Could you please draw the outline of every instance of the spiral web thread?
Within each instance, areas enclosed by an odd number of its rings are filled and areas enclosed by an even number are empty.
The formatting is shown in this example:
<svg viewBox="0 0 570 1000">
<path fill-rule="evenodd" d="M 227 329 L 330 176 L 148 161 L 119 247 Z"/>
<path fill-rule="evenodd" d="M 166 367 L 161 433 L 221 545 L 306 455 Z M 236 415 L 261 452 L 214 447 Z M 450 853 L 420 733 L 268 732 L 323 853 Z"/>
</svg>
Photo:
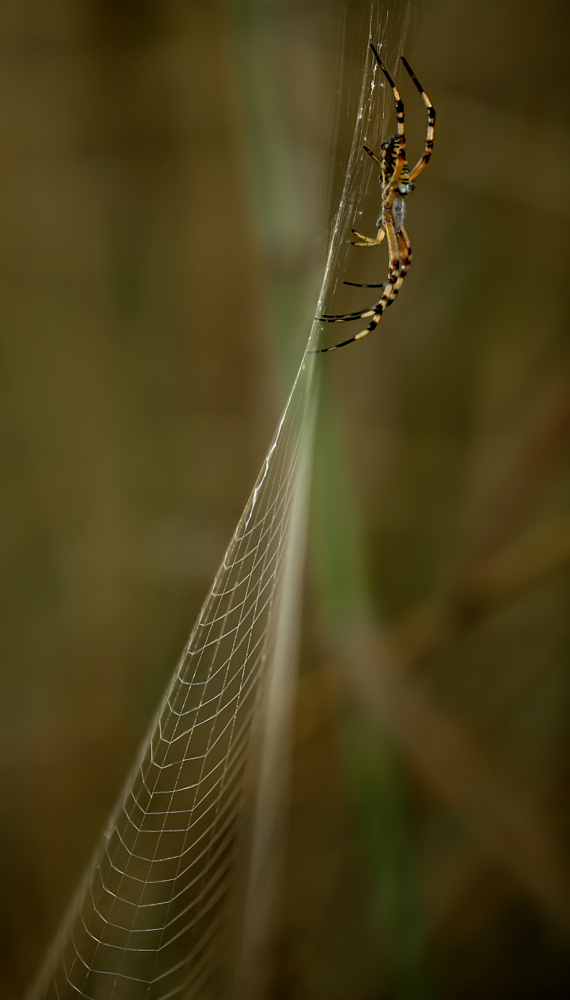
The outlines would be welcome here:
<svg viewBox="0 0 570 1000">
<path fill-rule="evenodd" d="M 272 837 L 279 793 L 279 756 L 287 755 L 287 715 L 293 676 L 317 390 L 318 354 L 306 353 L 275 436 L 256 483 L 122 797 L 40 976 L 28 994 L 28 1000 L 68 1000 L 77 996 L 97 1000 L 166 1000 L 171 997 L 204 1000 L 235 995 L 235 970 L 248 954 L 247 942 L 232 943 L 230 929 L 252 927 L 253 950 L 265 915 L 262 904 L 253 922 L 250 914 L 266 878 L 267 846 Z M 367 128 L 369 140 L 378 137 L 387 112 L 374 93 L 374 66 L 366 57 L 353 143 L 340 204 L 334 223 L 321 303 L 333 295 L 346 254 L 348 230 L 368 184 L 369 169 L 358 152 Z M 367 5 L 358 47 L 366 53 L 366 35 L 398 52 L 405 31 L 409 4 L 401 4 L 393 22 L 391 0 Z M 308 344 L 309 353 L 317 345 L 320 327 L 315 323 Z"/>
</svg>

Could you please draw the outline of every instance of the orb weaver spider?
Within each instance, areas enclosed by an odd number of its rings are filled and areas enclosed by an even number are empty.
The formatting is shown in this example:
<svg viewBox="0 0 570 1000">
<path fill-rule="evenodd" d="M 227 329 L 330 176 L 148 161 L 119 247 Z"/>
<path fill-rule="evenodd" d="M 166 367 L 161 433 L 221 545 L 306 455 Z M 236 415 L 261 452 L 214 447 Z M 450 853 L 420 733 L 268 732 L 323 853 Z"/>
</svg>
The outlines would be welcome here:
<svg viewBox="0 0 570 1000">
<path fill-rule="evenodd" d="M 408 169 L 404 125 L 404 105 L 394 83 L 379 56 L 375 46 L 371 43 L 372 52 L 394 95 L 397 120 L 397 133 L 390 136 L 380 144 L 379 156 L 366 146 L 362 147 L 380 168 L 380 182 L 382 189 L 382 210 L 377 222 L 377 237 L 368 237 L 352 230 L 358 240 L 351 243 L 355 246 L 366 247 L 378 246 L 386 236 L 389 250 L 389 268 L 387 282 L 380 284 L 361 284 L 347 281 L 343 284 L 364 288 L 385 288 L 381 298 L 372 309 L 337 315 L 324 314 L 315 318 L 319 321 L 337 323 L 372 317 L 366 329 L 344 341 L 329 347 L 322 348 L 314 353 L 324 353 L 336 350 L 360 339 L 372 332 L 380 321 L 385 310 L 395 299 L 407 273 L 412 257 L 410 242 L 403 224 L 405 215 L 405 198 L 414 188 L 416 179 L 429 162 L 432 153 L 435 122 L 435 111 L 431 102 L 403 55 L 402 62 L 420 94 L 427 110 L 428 119 L 426 143 L 424 153 L 412 171 Z"/>
</svg>

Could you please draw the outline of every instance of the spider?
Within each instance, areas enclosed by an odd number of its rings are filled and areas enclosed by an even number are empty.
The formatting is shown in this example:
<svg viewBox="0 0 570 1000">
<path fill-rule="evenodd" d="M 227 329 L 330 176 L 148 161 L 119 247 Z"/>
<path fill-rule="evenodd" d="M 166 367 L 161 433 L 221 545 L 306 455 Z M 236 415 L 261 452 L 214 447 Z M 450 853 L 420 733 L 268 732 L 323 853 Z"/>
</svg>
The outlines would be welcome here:
<svg viewBox="0 0 570 1000">
<path fill-rule="evenodd" d="M 432 104 L 405 58 L 402 55 L 402 62 L 420 94 L 428 113 L 426 145 L 423 155 L 410 173 L 408 166 L 404 127 L 404 105 L 394 83 L 379 56 L 375 46 L 371 43 L 372 52 L 394 95 L 397 120 L 397 133 L 390 136 L 380 144 L 379 157 L 365 145 L 363 149 L 381 169 L 379 178 L 382 188 L 382 210 L 377 222 L 377 237 L 368 237 L 352 230 L 358 241 L 353 241 L 352 245 L 363 247 L 378 246 L 386 235 L 389 252 L 389 267 L 387 283 L 378 284 L 362 284 L 348 281 L 343 283 L 362 288 L 384 288 L 384 292 L 376 305 L 372 309 L 337 315 L 324 314 L 315 318 L 320 321 L 332 323 L 344 322 L 371 317 L 371 321 L 366 329 L 344 341 L 316 352 L 324 353 L 336 350 L 360 339 L 373 331 L 380 321 L 385 310 L 395 299 L 406 275 L 412 258 L 411 246 L 404 226 L 405 198 L 414 188 L 416 179 L 429 162 L 432 153 L 435 122 L 435 111 Z"/>
</svg>

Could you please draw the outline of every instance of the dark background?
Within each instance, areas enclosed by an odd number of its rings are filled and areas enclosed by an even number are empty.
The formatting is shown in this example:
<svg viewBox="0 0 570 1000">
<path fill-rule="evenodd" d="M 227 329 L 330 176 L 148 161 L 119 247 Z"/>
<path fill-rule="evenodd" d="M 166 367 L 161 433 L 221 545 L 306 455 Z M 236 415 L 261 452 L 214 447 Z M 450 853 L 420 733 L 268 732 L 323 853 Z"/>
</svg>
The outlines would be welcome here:
<svg viewBox="0 0 570 1000">
<path fill-rule="evenodd" d="M 436 152 L 407 209 L 415 260 L 400 298 L 374 337 L 327 359 L 311 538 L 286 878 L 272 995 L 311 1000 L 442 997 L 532 1000 L 570 993 L 569 807 L 570 695 L 570 388 L 567 224 L 570 216 L 569 6 L 562 0 L 426 0 L 414 7 L 405 51 L 438 109 Z M 333 88 L 342 49 L 346 86 L 359 87 L 367 4 L 347 4 L 343 44 L 339 5 L 195 0 L 22 0 L 0 4 L 0 234 L 3 721 L 1 999 L 20 998 L 38 965 L 105 822 L 254 482 L 302 350 L 325 252 L 329 172 L 345 160 L 352 124 L 340 116 L 336 138 Z M 381 724 L 367 716 L 334 620 L 338 610 L 371 620 L 399 678 L 382 704 Z M 425 120 L 404 80 L 412 155 L 421 151 Z M 248 89 L 268 96 L 274 139 L 261 139 Z M 249 52 L 262 54 L 256 85 L 248 78 Z M 351 280 L 359 280 L 360 260 L 350 256 Z M 405 6 L 393 3 L 389 15 L 396 25 Z"/>
</svg>

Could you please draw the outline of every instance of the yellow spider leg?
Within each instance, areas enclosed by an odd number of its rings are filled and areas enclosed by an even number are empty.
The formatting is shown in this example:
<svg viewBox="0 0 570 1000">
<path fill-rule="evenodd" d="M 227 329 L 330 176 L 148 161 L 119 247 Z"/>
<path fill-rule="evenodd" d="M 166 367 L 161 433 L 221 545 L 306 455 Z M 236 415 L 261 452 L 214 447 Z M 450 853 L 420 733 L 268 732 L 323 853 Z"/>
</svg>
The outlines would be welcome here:
<svg viewBox="0 0 570 1000">
<path fill-rule="evenodd" d="M 383 227 L 380 227 L 376 238 L 367 237 L 359 233 L 355 229 L 351 232 L 363 242 L 358 242 L 352 241 L 352 245 L 357 246 L 375 246 L 380 244 L 384 238 L 385 234 Z"/>
<path fill-rule="evenodd" d="M 435 110 L 428 96 L 425 92 L 408 63 L 406 59 L 402 56 L 402 61 L 405 67 L 421 96 L 427 110 L 428 118 L 426 142 L 425 150 L 422 156 L 410 174 L 410 183 L 414 182 L 417 177 L 423 170 L 429 161 L 432 153 L 435 127 Z"/>
<path fill-rule="evenodd" d="M 382 220 L 388 242 L 390 259 L 388 281 L 383 294 L 380 300 L 373 310 L 360 314 L 364 319 L 368 315 L 372 316 L 371 322 L 366 329 L 342 342 L 312 353 L 327 353 L 338 349 L 365 337 L 374 330 L 380 321 L 385 310 L 391 302 L 401 284 L 399 280 L 402 266 L 401 251 L 405 251 L 406 259 L 409 245 L 407 237 L 401 236 L 400 240 L 396 234 L 392 217 L 388 212 L 387 217 Z M 330 321 L 336 321 L 331 317 Z"/>
<path fill-rule="evenodd" d="M 374 308 L 366 310 L 343 314 L 323 314 L 314 318 L 320 321 L 331 322 L 345 322 L 363 318 L 367 318 L 374 315 Z M 376 239 L 363 236 L 354 230 L 352 232 L 366 242 L 359 243 L 353 242 L 353 246 L 362 246 L 366 247 L 380 244 L 384 238 L 385 234 L 384 228 L 380 227 L 378 231 L 378 236 Z M 386 286 L 383 282 L 375 285 L 358 284 L 350 282 L 344 282 L 344 284 L 353 285 L 356 287 L 373 287 L 382 288 Z"/>
<path fill-rule="evenodd" d="M 403 277 L 405 277 L 413 256 L 409 239 L 405 228 L 401 226 L 399 237 L 402 241 L 401 246 L 401 254 Z"/>
<path fill-rule="evenodd" d="M 384 168 L 384 165 L 382 161 L 370 148 L 363 144 L 363 149 L 365 150 L 381 169 L 383 172 Z"/>
<path fill-rule="evenodd" d="M 400 265 L 397 279 L 393 286 L 392 295 L 388 304 L 392 304 L 400 289 L 407 274 L 412 257 L 410 242 L 405 230 L 402 226 L 400 231 L 396 236 L 398 242 L 400 261 Z"/>
<path fill-rule="evenodd" d="M 387 283 L 382 298 L 375 308 L 374 313 L 379 313 L 379 318 L 373 322 L 376 324 L 379 320 L 385 307 L 393 299 L 395 285 L 397 284 L 402 262 L 401 259 L 400 244 L 397 238 L 392 217 L 390 214 L 386 219 L 383 220 L 388 243 L 389 257 L 389 269 Z"/>
<path fill-rule="evenodd" d="M 374 308 L 363 311 L 357 311 L 353 313 L 341 314 L 322 314 L 314 318 L 319 321 L 322 322 L 334 323 L 347 322 L 359 319 L 370 317 L 374 315 Z"/>
<path fill-rule="evenodd" d="M 399 137 L 404 137 L 404 105 L 401 99 L 398 91 L 386 68 L 382 62 L 374 45 L 370 42 L 370 47 L 372 50 L 377 62 L 392 90 L 396 106 L 397 126 L 397 133 Z"/>
</svg>

